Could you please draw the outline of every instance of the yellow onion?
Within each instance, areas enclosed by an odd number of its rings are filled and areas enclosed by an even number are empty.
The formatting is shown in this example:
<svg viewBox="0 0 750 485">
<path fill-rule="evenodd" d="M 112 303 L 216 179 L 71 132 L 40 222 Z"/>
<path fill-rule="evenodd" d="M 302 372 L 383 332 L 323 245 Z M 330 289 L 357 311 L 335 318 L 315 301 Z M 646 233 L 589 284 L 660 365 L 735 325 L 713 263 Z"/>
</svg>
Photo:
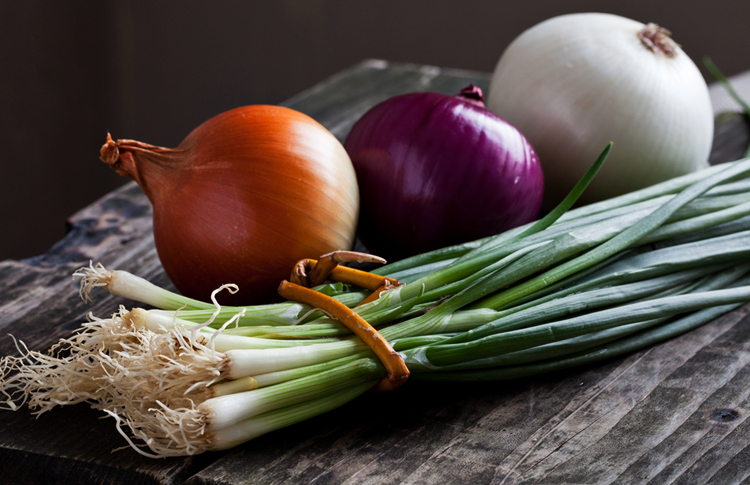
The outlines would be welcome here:
<svg viewBox="0 0 750 485">
<path fill-rule="evenodd" d="M 208 300 L 213 290 L 226 283 L 238 284 L 240 291 L 231 297 L 224 292 L 222 302 L 236 304 L 250 304 L 274 299 L 279 282 L 287 276 L 296 261 L 341 249 L 348 249 L 353 245 L 359 208 L 359 196 L 356 178 L 350 159 L 340 142 L 324 127 L 306 115 L 285 107 L 257 105 L 233 109 L 208 120 L 191 132 L 176 149 L 163 148 L 131 140 L 107 140 L 101 151 L 101 159 L 120 174 L 135 179 L 154 206 L 154 233 L 156 248 L 165 271 L 179 291 L 192 298 Z"/>
</svg>

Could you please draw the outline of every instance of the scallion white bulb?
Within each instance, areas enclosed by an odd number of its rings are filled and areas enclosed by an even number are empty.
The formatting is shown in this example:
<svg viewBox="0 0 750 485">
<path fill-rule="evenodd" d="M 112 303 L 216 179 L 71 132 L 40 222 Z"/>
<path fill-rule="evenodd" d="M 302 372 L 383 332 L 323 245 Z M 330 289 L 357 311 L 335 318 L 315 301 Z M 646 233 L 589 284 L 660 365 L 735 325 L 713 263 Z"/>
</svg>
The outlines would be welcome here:
<svg viewBox="0 0 750 485">
<path fill-rule="evenodd" d="M 609 158 L 582 199 L 586 202 L 602 200 L 647 186 L 706 167 L 713 136 L 713 119 L 711 103 L 705 82 L 695 64 L 669 36 L 669 32 L 653 24 L 648 25 L 611 14 L 584 13 L 560 16 L 541 23 L 521 34 L 504 52 L 494 72 L 488 99 L 488 108 L 518 128 L 527 138 L 538 153 L 545 175 L 545 198 L 548 204 L 561 200 L 590 166 L 607 143 L 615 142 Z"/>
</svg>

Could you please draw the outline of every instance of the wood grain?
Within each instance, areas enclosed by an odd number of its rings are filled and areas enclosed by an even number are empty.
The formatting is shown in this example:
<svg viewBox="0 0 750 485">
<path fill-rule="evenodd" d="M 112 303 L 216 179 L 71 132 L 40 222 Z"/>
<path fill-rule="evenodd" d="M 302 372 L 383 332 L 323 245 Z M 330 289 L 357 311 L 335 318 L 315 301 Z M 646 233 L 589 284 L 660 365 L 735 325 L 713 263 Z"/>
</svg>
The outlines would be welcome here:
<svg viewBox="0 0 750 485">
<path fill-rule="evenodd" d="M 27 410 L 0 413 L 0 457 L 5 465 L 2 483 L 179 483 L 202 484 L 257 483 L 601 483 L 741 483 L 750 477 L 750 319 L 747 306 L 683 336 L 647 350 L 602 364 L 515 382 L 475 385 L 441 385 L 413 382 L 393 393 L 369 394 L 336 411 L 265 436 L 226 452 L 179 459 L 151 460 L 127 449 L 111 452 L 125 444 L 111 421 L 82 405 L 59 409 L 35 419 Z M 133 303 L 95 292 L 93 305 L 81 302 L 70 273 L 90 260 L 136 273 L 160 285 L 171 287 L 159 264 L 153 245 L 150 204 L 132 182 L 72 216 L 68 236 L 44 255 L 24 261 L 0 261 L 0 332 L 22 338 L 31 348 L 44 349 L 75 329 L 89 311 L 102 316 Z M 318 85 L 284 104 L 313 116 L 343 140 L 352 124 L 372 105 L 393 95 L 421 89 L 454 94 L 471 81 L 486 90 L 490 75 L 369 60 Z M 748 132 L 745 118 L 737 115 L 718 119 L 713 162 L 737 158 Z M 2 354 L 15 353 L 13 340 L 3 336 L 0 345 Z M 363 423 L 360 411 L 371 418 Z"/>
</svg>

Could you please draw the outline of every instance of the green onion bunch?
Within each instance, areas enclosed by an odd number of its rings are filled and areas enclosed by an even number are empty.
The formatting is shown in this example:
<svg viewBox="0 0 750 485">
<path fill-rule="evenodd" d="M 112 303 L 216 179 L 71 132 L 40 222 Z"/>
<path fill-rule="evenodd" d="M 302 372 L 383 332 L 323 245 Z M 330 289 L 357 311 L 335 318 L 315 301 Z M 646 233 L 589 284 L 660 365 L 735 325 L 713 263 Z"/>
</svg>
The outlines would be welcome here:
<svg viewBox="0 0 750 485">
<path fill-rule="evenodd" d="M 411 372 L 410 379 L 464 382 L 515 379 L 597 362 L 635 351 L 694 329 L 750 301 L 750 159 L 713 167 L 599 203 L 570 209 L 606 159 L 609 146 L 561 205 L 539 221 L 496 236 L 427 253 L 378 268 L 376 272 L 404 283 L 355 310 L 398 350 Z M 146 308 L 122 309 L 108 319 L 94 319 L 48 354 L 22 349 L 22 356 L 3 360 L 2 390 L 11 409 L 23 400 L 39 413 L 59 404 L 86 402 L 114 417 L 122 434 L 138 452 L 151 456 L 185 455 L 226 448 L 341 406 L 372 388 L 387 372 L 369 348 L 345 327 L 313 307 L 294 302 L 246 307 L 227 307 L 185 298 L 128 273 L 93 265 L 78 272 L 84 299 L 97 287 L 142 303 Z M 369 293 L 336 282 L 314 288 L 354 309 Z"/>
</svg>

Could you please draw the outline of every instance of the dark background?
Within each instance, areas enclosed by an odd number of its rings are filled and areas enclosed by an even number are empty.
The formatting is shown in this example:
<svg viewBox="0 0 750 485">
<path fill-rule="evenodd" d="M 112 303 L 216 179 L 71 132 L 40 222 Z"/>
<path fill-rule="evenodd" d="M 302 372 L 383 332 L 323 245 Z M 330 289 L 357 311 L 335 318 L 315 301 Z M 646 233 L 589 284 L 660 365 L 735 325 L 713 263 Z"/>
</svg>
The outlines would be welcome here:
<svg viewBox="0 0 750 485">
<path fill-rule="evenodd" d="M 275 104 L 364 59 L 370 58 L 491 72 L 506 45 L 522 31 L 547 18 L 566 13 L 596 11 L 613 13 L 667 27 L 696 63 L 707 54 L 729 75 L 750 69 L 750 41 L 747 35 L 750 4 L 747 0 L 699 1 L 688 0 L 572 1 L 546 0 L 518 2 L 501 2 L 485 0 L 426 1 L 279 0 L 271 2 L 223 1 L 7 1 L 0 2 L 0 223 L 0 259 L 20 259 L 42 253 L 64 236 L 66 217 L 127 181 L 98 161 L 98 151 L 109 129 L 115 138 L 131 138 L 161 146 L 176 146 L 192 128 L 221 111 L 248 104 Z"/>
</svg>

